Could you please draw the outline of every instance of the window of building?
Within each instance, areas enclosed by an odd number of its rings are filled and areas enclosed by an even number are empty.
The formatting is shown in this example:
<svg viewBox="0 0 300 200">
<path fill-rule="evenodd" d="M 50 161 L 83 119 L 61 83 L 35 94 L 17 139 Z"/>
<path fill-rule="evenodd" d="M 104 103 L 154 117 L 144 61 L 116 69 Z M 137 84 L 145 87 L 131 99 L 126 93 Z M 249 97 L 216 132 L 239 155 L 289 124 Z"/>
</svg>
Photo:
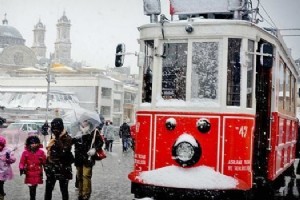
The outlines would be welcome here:
<svg viewBox="0 0 300 200">
<path fill-rule="evenodd" d="M 133 94 L 129 92 L 124 92 L 124 103 L 130 104 L 128 103 L 134 103 L 134 94 Z"/>
<path fill-rule="evenodd" d="M 110 116 L 111 112 L 111 107 L 109 106 L 101 106 L 101 112 L 100 113 L 104 116 Z"/>
<path fill-rule="evenodd" d="M 121 101 L 120 100 L 116 100 L 115 98 L 113 106 L 114 105 L 113 109 L 114 111 L 115 112 L 121 112 Z"/>
<path fill-rule="evenodd" d="M 102 87 L 101 90 L 101 97 L 105 99 L 111 99 L 112 94 L 112 90 L 113 89 L 109 88 Z"/>
</svg>

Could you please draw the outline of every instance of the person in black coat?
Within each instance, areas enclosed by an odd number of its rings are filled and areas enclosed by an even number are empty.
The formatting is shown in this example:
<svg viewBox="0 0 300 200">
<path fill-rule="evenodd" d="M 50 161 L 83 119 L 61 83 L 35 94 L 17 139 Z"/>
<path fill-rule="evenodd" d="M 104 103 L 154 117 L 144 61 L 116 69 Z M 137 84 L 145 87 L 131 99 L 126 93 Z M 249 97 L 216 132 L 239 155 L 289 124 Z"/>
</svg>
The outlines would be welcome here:
<svg viewBox="0 0 300 200">
<path fill-rule="evenodd" d="M 95 163 L 94 154 L 103 147 L 103 140 L 101 139 L 100 132 L 97 128 L 93 129 L 92 124 L 87 120 L 80 124 L 81 133 L 76 136 L 73 140 L 73 144 L 75 145 L 75 164 L 77 172 L 76 176 L 78 185 L 78 200 L 86 200 L 90 199 L 92 188 L 92 181 L 91 183 L 93 165 L 94 167 Z M 94 142 L 92 143 L 94 136 L 96 133 Z"/>
<path fill-rule="evenodd" d="M 129 146 L 129 140 L 131 137 L 130 126 L 125 122 L 120 126 L 119 135 L 122 140 L 123 149 L 123 153 L 124 152 L 128 150 Z"/>
<path fill-rule="evenodd" d="M 72 139 L 64 128 L 63 121 L 61 118 L 54 118 L 51 123 L 51 131 L 55 136 L 49 142 L 48 146 L 46 147 L 47 151 L 47 158 L 46 163 L 44 168 L 47 179 L 46 178 L 45 196 L 45 200 L 52 200 L 52 192 L 54 188 L 55 184 L 58 179 L 62 196 L 62 200 L 69 200 L 68 185 L 69 182 L 72 178 L 72 169 L 71 165 L 74 161 L 73 155 L 71 151 L 72 145 Z"/>
<path fill-rule="evenodd" d="M 41 128 L 41 134 L 45 136 L 49 134 L 48 133 L 49 126 L 47 119 Z"/>
</svg>

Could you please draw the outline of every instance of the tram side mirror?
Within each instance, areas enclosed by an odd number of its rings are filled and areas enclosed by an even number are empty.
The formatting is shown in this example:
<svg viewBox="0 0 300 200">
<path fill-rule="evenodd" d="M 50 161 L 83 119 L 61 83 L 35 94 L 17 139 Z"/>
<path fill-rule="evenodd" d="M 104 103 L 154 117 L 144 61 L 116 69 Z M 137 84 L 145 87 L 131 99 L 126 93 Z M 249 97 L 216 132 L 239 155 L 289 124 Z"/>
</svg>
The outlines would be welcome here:
<svg viewBox="0 0 300 200">
<path fill-rule="evenodd" d="M 121 43 L 123 44 L 118 44 L 116 48 L 115 64 L 115 67 L 119 67 L 123 66 L 125 54 L 125 44 Z"/>
<path fill-rule="evenodd" d="M 263 43 L 261 46 L 260 52 L 262 55 L 260 57 L 260 63 L 263 68 L 272 68 L 273 62 L 273 46 L 269 43 Z"/>
</svg>

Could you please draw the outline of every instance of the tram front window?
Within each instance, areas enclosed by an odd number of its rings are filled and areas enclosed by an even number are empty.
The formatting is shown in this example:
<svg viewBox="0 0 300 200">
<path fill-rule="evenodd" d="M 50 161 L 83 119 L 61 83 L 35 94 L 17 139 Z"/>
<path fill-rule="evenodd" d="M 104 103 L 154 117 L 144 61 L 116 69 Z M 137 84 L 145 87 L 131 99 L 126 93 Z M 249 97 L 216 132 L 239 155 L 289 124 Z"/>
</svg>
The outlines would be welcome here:
<svg viewBox="0 0 300 200">
<path fill-rule="evenodd" d="M 192 46 L 192 63 L 191 86 L 191 101 L 208 100 L 215 100 L 217 97 L 218 91 L 217 93 L 218 87 L 218 74 L 219 68 L 218 70 L 219 63 L 218 65 L 219 42 L 194 42 Z"/>
<path fill-rule="evenodd" d="M 240 61 L 241 39 L 233 38 L 229 38 L 228 43 L 228 59 L 227 80 L 227 105 L 232 106 L 240 106 L 241 78 L 241 66 Z"/>
<path fill-rule="evenodd" d="M 150 41 L 145 41 L 145 46 L 144 51 L 146 56 L 145 57 L 145 61 L 143 71 L 143 85 L 142 102 L 144 102 L 151 103 L 152 99 L 152 71 L 153 57 L 154 45 L 154 41 L 152 40 L 148 40 Z"/>
<path fill-rule="evenodd" d="M 187 43 L 165 43 L 164 46 L 164 55 L 162 71 L 162 99 L 173 99 L 186 100 L 186 80 L 187 58 Z"/>
</svg>

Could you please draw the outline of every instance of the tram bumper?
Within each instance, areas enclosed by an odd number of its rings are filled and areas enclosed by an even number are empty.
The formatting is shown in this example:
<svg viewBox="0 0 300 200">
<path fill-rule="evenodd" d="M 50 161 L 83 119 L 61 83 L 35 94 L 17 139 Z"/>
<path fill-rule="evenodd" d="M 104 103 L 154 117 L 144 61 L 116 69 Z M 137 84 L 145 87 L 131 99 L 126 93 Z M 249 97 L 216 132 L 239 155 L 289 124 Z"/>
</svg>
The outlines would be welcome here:
<svg viewBox="0 0 300 200">
<path fill-rule="evenodd" d="M 135 171 L 131 172 L 128 176 L 132 183 L 131 188 L 131 192 L 135 194 L 136 198 L 151 197 L 155 197 L 161 199 L 168 199 L 167 197 L 185 198 L 202 197 L 208 195 L 218 195 L 242 193 L 247 190 L 251 189 L 251 186 L 247 185 L 244 181 L 227 176 L 219 173 L 210 168 L 210 172 L 205 171 L 206 175 L 202 177 L 200 176 L 191 175 L 191 170 L 195 172 L 203 171 L 202 167 L 203 168 L 208 169 L 209 167 L 204 166 L 196 168 L 182 168 L 174 166 L 171 166 L 159 169 L 150 171 Z M 168 172 L 163 170 L 170 167 L 177 170 L 181 170 L 181 172 L 176 171 L 176 173 L 172 174 L 171 170 Z M 216 174 L 222 179 L 216 179 L 216 176 L 209 176 L 209 174 Z M 147 178 L 151 177 L 150 180 Z"/>
<path fill-rule="evenodd" d="M 211 199 L 225 199 L 231 199 L 234 197 L 240 197 L 237 199 L 245 199 L 243 198 L 239 198 L 248 194 L 243 190 L 232 189 L 228 190 L 215 190 L 209 189 L 211 190 L 201 189 L 181 188 L 177 188 L 169 187 L 144 184 L 133 182 L 131 184 L 131 193 L 135 195 L 133 196 L 136 198 L 143 198 L 150 197 L 155 199 L 156 200 L 175 200 L 173 199 L 179 200 L 183 200 L 190 199 L 188 200 Z"/>
</svg>

